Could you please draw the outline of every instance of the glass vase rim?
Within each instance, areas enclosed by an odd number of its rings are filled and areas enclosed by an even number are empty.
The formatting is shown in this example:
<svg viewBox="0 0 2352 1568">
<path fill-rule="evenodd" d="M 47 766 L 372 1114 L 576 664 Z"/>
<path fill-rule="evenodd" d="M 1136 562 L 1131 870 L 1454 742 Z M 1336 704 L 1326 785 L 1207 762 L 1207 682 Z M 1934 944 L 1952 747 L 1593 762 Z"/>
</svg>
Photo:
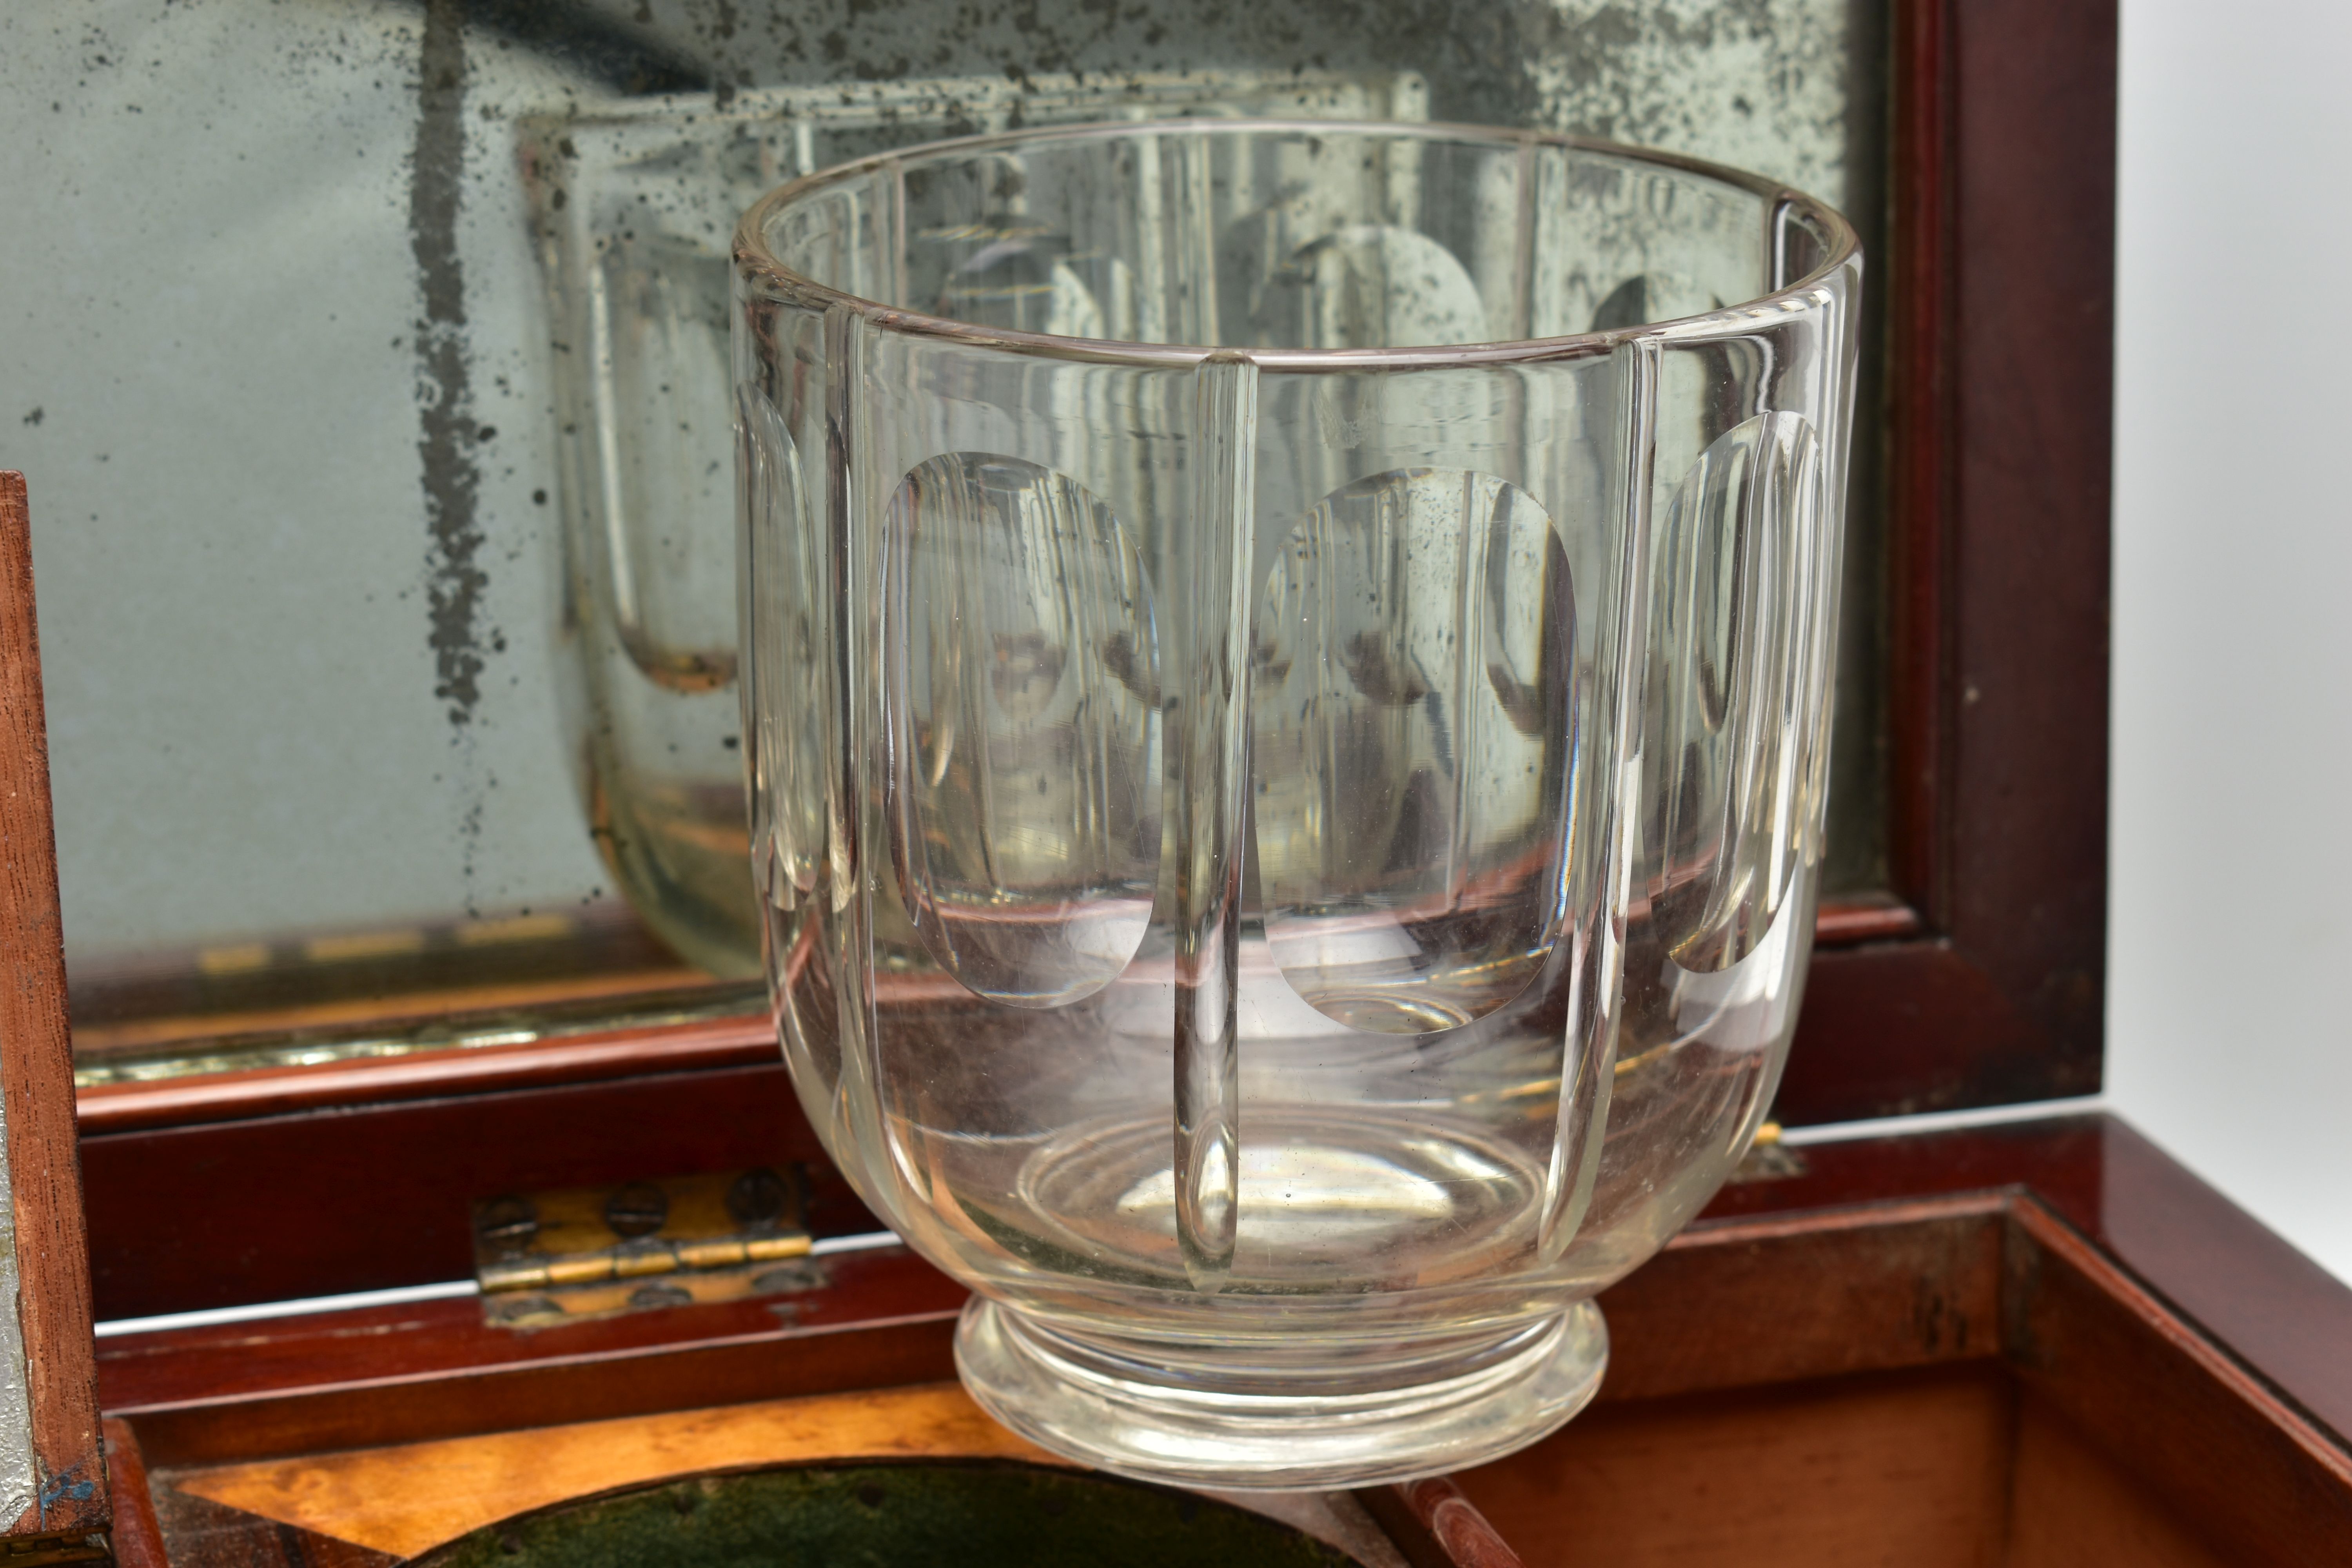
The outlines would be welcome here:
<svg viewBox="0 0 2352 1568">
<path fill-rule="evenodd" d="M 1033 127 L 934 141 L 860 157 L 799 176 L 765 193 L 747 209 L 736 226 L 731 254 L 739 274 L 757 273 L 785 296 L 828 310 L 844 308 L 880 330 L 1051 359 L 1146 368 L 1192 369 L 1213 358 L 1244 358 L 1264 371 L 1346 373 L 1521 363 L 1598 357 L 1637 340 L 1699 339 L 1751 330 L 1758 320 L 1820 308 L 1826 279 L 1862 261 L 1858 233 L 1842 213 L 1823 201 L 1767 176 L 1688 155 L 1569 133 L 1453 122 L 1185 117 Z M 900 163 L 1045 143 L 1172 134 L 1239 134 L 1268 132 L 1327 136 L 1370 133 L 1389 138 L 1483 142 L 1495 147 L 1558 147 L 1700 175 L 1764 199 L 1769 225 L 1788 209 L 1813 223 L 1823 240 L 1824 257 L 1812 269 L 1776 289 L 1696 314 L 1582 333 L 1469 343 L 1330 349 L 1231 347 L 1086 338 L 987 326 L 888 305 L 820 282 L 783 265 L 765 243 L 764 226 L 782 209 L 824 189 Z"/>
</svg>

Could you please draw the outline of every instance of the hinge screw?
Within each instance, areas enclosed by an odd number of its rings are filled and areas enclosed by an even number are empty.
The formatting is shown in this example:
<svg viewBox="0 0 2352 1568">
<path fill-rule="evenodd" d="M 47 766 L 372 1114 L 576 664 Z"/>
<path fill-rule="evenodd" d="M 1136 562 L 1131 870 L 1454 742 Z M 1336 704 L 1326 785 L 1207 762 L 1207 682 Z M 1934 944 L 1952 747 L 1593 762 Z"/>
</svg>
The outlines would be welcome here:
<svg viewBox="0 0 2352 1568">
<path fill-rule="evenodd" d="M 627 1300 L 631 1309 L 640 1310 L 691 1305 L 694 1298 L 687 1289 L 675 1284 L 653 1283 L 637 1288 Z"/>
<path fill-rule="evenodd" d="M 668 1200 L 667 1194 L 652 1183 L 637 1182 L 620 1188 L 607 1199 L 604 1211 L 606 1223 L 614 1233 L 627 1239 L 652 1234 L 661 1229 L 668 1218 Z"/>
<path fill-rule="evenodd" d="M 528 1199 L 517 1196 L 503 1196 L 484 1205 L 477 1222 L 477 1233 L 480 1241 L 509 1254 L 519 1254 L 526 1248 L 540 1227 L 535 1207 Z"/>
<path fill-rule="evenodd" d="M 733 1183 L 726 1197 L 727 1209 L 739 1224 L 749 1226 L 776 1220 L 782 1215 L 791 1193 L 790 1184 L 772 1169 L 760 1168 L 745 1172 Z"/>
</svg>

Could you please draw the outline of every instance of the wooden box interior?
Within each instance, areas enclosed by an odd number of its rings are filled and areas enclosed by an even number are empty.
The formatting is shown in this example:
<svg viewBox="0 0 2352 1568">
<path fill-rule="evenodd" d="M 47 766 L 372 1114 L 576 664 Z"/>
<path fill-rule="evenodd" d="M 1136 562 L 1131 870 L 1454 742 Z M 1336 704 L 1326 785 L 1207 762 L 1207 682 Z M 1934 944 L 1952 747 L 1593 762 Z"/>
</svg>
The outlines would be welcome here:
<svg viewBox="0 0 2352 1568">
<path fill-rule="evenodd" d="M 1448 1481 L 1356 1496 L 1411 1563 L 2307 1563 L 2351 1560 L 2352 1293 L 2231 1208 L 2118 1121 L 2084 1115 L 1979 1131 L 1811 1143 L 1733 1186 L 1656 1260 L 1604 1295 L 1613 1356 L 1600 1404 L 1543 1444 Z M 842 1457 L 1031 1456 L 953 1388 L 950 1335 L 962 1291 L 908 1252 L 891 1247 L 837 1257 L 827 1287 L 803 1297 L 656 1312 L 526 1333 L 486 1325 L 478 1300 L 459 1299 L 109 1336 L 100 1352 L 125 1562 L 190 1561 L 391 1563 L 466 1529 L 565 1498 L 718 1468 Z"/>
</svg>

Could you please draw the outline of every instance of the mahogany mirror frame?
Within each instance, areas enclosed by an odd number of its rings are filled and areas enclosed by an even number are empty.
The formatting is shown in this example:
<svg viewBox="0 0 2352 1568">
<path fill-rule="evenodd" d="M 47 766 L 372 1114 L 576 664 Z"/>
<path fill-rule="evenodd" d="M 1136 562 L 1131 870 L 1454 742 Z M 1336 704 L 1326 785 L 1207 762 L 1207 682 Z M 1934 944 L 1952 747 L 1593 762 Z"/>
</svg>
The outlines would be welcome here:
<svg viewBox="0 0 2352 1568">
<path fill-rule="evenodd" d="M 22 1342 L 35 1498 L 20 1518 L 0 1523 L 0 1560 L 79 1561 L 81 1537 L 108 1526 L 110 1507 L 89 1323 L 92 1309 L 79 1174 L 75 1157 L 75 1102 L 26 488 L 22 474 L 0 471 L 0 1120 L 4 1121 L 17 1283 L 14 1304 Z"/>
</svg>

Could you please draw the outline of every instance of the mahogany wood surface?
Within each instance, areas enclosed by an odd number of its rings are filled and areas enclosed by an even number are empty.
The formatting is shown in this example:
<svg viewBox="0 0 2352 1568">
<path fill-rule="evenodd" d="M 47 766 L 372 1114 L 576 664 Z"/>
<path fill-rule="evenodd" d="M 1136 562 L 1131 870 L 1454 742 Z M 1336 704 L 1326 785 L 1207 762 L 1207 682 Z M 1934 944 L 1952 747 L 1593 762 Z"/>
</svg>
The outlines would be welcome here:
<svg viewBox="0 0 2352 1568">
<path fill-rule="evenodd" d="M 111 1336 L 99 1342 L 100 1381 L 109 1409 L 180 1409 L 273 1391 L 352 1390 L 367 1394 L 412 1376 L 492 1376 L 514 1369 L 675 1354 L 679 1349 L 756 1342 L 777 1369 L 740 1386 L 745 1399 L 820 1391 L 800 1385 L 845 1330 L 874 1332 L 892 1325 L 950 1321 L 967 1297 L 962 1288 L 905 1248 L 887 1247 L 824 1259 L 823 1287 L 803 1292 L 691 1305 L 524 1331 L 489 1323 L 474 1296 Z M 415 1434 L 432 1436 L 467 1428 L 454 1426 Z M 197 1462 L 174 1449 L 165 1462 Z M 583 1411 L 583 1420 L 626 1410 Z M 369 1355 L 354 1357 L 352 1341 L 363 1342 Z"/>
<path fill-rule="evenodd" d="M 1774 1115 L 1786 1125 L 1865 1119 L 2016 1099 L 2030 1080 L 2036 1098 L 2089 1093 L 2098 1088 L 2096 1053 L 2088 1058 L 2088 1074 L 2073 1074 L 2048 1058 L 2053 1047 L 1964 949 L 1947 936 L 1819 952 L 1813 957 L 1794 1044 L 1775 1103 Z"/>
<path fill-rule="evenodd" d="M 2010 1358 L 2037 1396 L 2100 1439 L 2126 1471 L 2215 1518 L 2247 1512 L 2246 1539 L 2283 1563 L 2316 1531 L 2334 1528 L 2352 1562 L 2352 1475 L 2343 1440 L 2352 1429 L 2352 1294 L 2111 1118 L 2084 1116 L 1940 1134 L 1814 1144 L 1797 1151 L 1801 1173 L 1734 1184 L 1657 1259 L 1603 1296 L 1615 1342 L 1604 1406 Z M 833 1259 L 834 1287 L 790 1301 L 790 1323 L 757 1301 L 682 1310 L 523 1334 L 486 1325 L 470 1300 L 109 1340 L 100 1362 L 108 1406 L 134 1415 L 150 1447 L 174 1463 L 206 1462 L 945 1377 L 958 1287 L 896 1249 Z"/>
<path fill-rule="evenodd" d="M 1606 1402 L 1654 1399 L 1695 1392 L 1931 1366 L 1995 1355 L 1999 1351 L 2000 1265 L 2007 1202 L 1999 1194 L 1969 1194 L 1814 1211 L 1798 1211 L 1702 1222 L 1599 1299 L 1611 1327 L 1611 1364 L 1600 1397 Z"/>
<path fill-rule="evenodd" d="M 207 1204 L 163 1206 L 177 1222 L 142 1255 L 100 1248 L 100 1310 L 108 1318 L 257 1298 L 278 1300 L 464 1277 L 471 1265 L 467 1204 L 509 1187 L 548 1188 L 642 1174 L 639 1158 L 675 1172 L 819 1155 L 776 1066 L 371 1108 L 331 1118 L 298 1116 L 89 1141 L 86 1153 L 94 1227 L 103 1239 L 113 1216 L 155 1206 L 152 1195 L 191 1181 L 211 1182 Z M 2116 1121 L 2081 1118 L 2021 1127 L 1808 1147 L 1804 1176 L 1728 1187 L 1666 1258 L 1618 1288 L 1640 1293 L 1678 1268 L 1680 1251 L 1721 1245 L 1724 1222 L 1843 1205 L 2027 1187 L 2326 1426 L 2352 1433 L 2352 1352 L 2345 1349 L 2352 1293 Z M 812 1223 L 824 1235 L 869 1228 L 874 1222 L 836 1178 L 819 1183 Z M 421 1365 L 504 1352 L 452 1350 L 436 1340 L 433 1311 L 414 1307 L 398 1317 L 416 1328 L 394 1340 Z M 612 1344 L 646 1330 L 621 1323 L 549 1331 Z M 267 1376 L 280 1340 L 267 1336 L 236 1352 Z M 386 1187 L 372 1179 L 377 1160 L 410 1159 L 405 1180 Z M 942 1283 L 925 1310 L 947 1310 L 958 1295 Z M 466 1333 L 472 1305 L 441 1303 Z M 1621 1337 L 1620 1375 L 1636 1364 Z M 347 1353 L 342 1341 L 321 1348 L 329 1362 Z M 501 1329 L 481 1342 L 504 1346 L 514 1337 Z M 178 1157 L 173 1140 L 195 1146 Z"/>
<path fill-rule="evenodd" d="M 954 1376 L 951 1334 L 965 1292 L 929 1266 L 904 1255 L 836 1258 L 829 1289 L 787 1299 L 790 1320 L 758 1300 L 650 1312 L 594 1323 L 524 1332 L 485 1325 L 478 1303 L 466 1300 L 109 1339 L 100 1351 L 100 1379 L 110 1410 L 133 1417 L 152 1463 L 180 1466 L 451 1436 L 741 1402 L 927 1383 Z"/>
<path fill-rule="evenodd" d="M 2022 1191 L 2109 1257 L 2139 1285 L 2204 1331 L 2256 1374 L 2340 1439 L 2352 1439 L 2352 1288 L 2337 1280 L 2170 1159 L 2126 1124 L 2108 1116 L 2079 1116 L 1940 1134 L 1817 1144 L 1803 1148 L 1804 1174 L 1767 1184 L 1735 1184 L 1719 1193 L 1695 1233 L 1731 1217 L 1997 1190 Z"/>
<path fill-rule="evenodd" d="M 1919 914 L 1927 938 L 1817 957 L 1777 1116 L 1795 1124 L 2091 1093 L 2100 1083 L 2105 926 L 2116 16 L 2113 0 L 1901 0 L 1895 9 L 1890 254 L 1872 277 L 1891 290 L 1887 433 L 1890 443 L 1890 891 Z"/>
<path fill-rule="evenodd" d="M 1953 387 L 1952 658 L 1940 694 L 1953 708 L 1948 864 L 1935 905 L 1942 926 L 2049 1042 L 2044 1093 L 2087 1087 L 2098 1069 L 2104 981 L 2116 27 L 2116 0 L 1971 0 L 1952 8 L 1955 87 Z"/>
<path fill-rule="evenodd" d="M 37 1496 L 7 1534 L 34 1534 L 105 1529 L 110 1514 L 90 1341 L 91 1299 L 76 1144 L 75 1103 L 26 485 L 21 473 L 0 471 L 0 1074 L 19 1288 L 16 1307 L 23 1338 Z"/>
<path fill-rule="evenodd" d="M 1595 1564 L 1622 1568 L 1978 1568 L 1998 1560 L 2010 1447 L 2011 1384 L 1996 1363 L 1983 1362 L 1925 1372 L 1847 1378 L 1600 1406 L 1531 1449 L 1454 1478 L 1463 1491 L 1530 1568 Z"/>
<path fill-rule="evenodd" d="M 2018 1205 L 2009 1237 L 2003 1348 L 2020 1380 L 2101 1445 L 2240 1562 L 2280 1565 L 2352 1563 L 2352 1448 L 2305 1414 L 2044 1208 L 2029 1203 Z M 2352 1350 L 2352 1337 L 2339 1331 L 2323 1342 L 2340 1355 Z"/>
<path fill-rule="evenodd" d="M 157 1505 L 173 1551 L 169 1568 L 392 1568 L 399 1560 L 390 1554 L 271 1520 L 163 1486 L 158 1489 Z"/>
<path fill-rule="evenodd" d="M 1987 1346 L 1999 1255 L 1994 1218 L 2011 1194 L 2023 1190 L 2112 1256 L 2149 1290 L 2200 1323 L 2289 1401 L 2339 1435 L 2352 1432 L 2352 1293 L 2111 1118 L 2086 1116 L 1958 1132 L 1811 1145 L 1801 1150 L 1802 1174 L 1727 1186 L 1699 1222 L 1603 1299 L 1612 1310 L 1658 1325 L 1658 1339 L 1687 1361 L 1722 1315 L 1709 1298 L 1783 1237 L 1808 1249 L 1826 1300 L 1736 1354 L 1745 1365 L 1783 1357 L 1775 1377 L 1915 1365 Z M 837 1292 L 797 1299 L 795 1324 L 773 1321 L 760 1302 L 740 1302 L 520 1334 L 484 1326 L 473 1301 L 451 1301 L 105 1342 L 100 1365 L 109 1407 L 184 1404 L 208 1389 L 315 1387 L 453 1368 L 524 1367 L 539 1359 L 648 1353 L 669 1342 L 756 1342 L 875 1316 L 910 1319 L 951 1313 L 961 1292 L 910 1256 L 894 1251 L 831 1259 Z M 1617 1331 L 1611 1389 L 1654 1395 L 1729 1376 L 1722 1366 L 1675 1373 L 1673 1359 L 1650 1363 L 1640 1334 Z M 1880 1320 L 1881 1291 L 1901 1288 L 1905 1271 L 1945 1283 L 1895 1321 Z"/>
<path fill-rule="evenodd" d="M 2189 1526 L 2163 1493 L 2111 1460 L 2095 1442 L 2030 1393 L 2018 1399 L 2004 1568 L 2074 1568 L 2095 1563 L 2131 1564 L 2133 1568 L 2221 1568 L 2237 1561 L 2227 1542 L 2209 1542 Z"/>
<path fill-rule="evenodd" d="M 905 1340 L 899 1373 L 860 1373 L 871 1384 L 926 1379 L 945 1363 L 945 1328 L 965 1299 L 962 1289 L 905 1250 L 891 1249 L 828 1258 L 831 1286 L 803 1296 L 697 1306 L 523 1332 L 485 1323 L 477 1300 L 459 1299 L 118 1336 L 100 1342 L 100 1380 L 109 1410 L 139 1412 L 148 1446 L 169 1464 L 487 1429 L 515 1416 L 512 1397 L 488 1398 L 477 1419 L 467 1411 L 488 1385 L 542 1369 L 658 1361 L 662 1378 L 687 1375 L 670 1363 L 709 1355 L 724 1364 L 712 1397 L 769 1397 L 835 1385 L 847 1330 L 934 1329 Z M 1966 1259 L 1970 1290 L 1990 1290 L 1998 1259 L 1990 1203 L 1965 1197 L 1945 1205 L 1911 1205 L 1876 1228 L 1838 1218 L 1819 1234 L 1801 1234 L 1779 1218 L 1700 1225 L 1603 1300 L 1637 1300 L 1636 1321 L 1659 1325 L 1648 1340 L 1627 1326 L 1615 1333 L 1614 1384 L 1643 1393 L 1729 1380 L 1750 1362 L 1692 1363 L 1677 1297 L 1732 1285 L 1756 1271 L 1755 1252 L 1776 1242 L 1802 1253 L 1810 1268 L 1878 1268 L 1880 1278 L 1943 1259 Z M 1853 1310 L 1812 1331 L 1771 1336 L 1784 1361 L 1812 1375 L 1852 1367 L 1908 1365 L 1944 1355 L 1962 1336 L 1947 1329 L 1924 1342 L 1910 1321 L 1857 1322 Z M 244 1406 L 255 1397 L 347 1412 L 354 1426 L 303 1425 L 282 1436 L 247 1412 L 218 1435 L 236 1448 L 183 1447 L 171 1434 L 208 1429 L 205 1412 Z M 428 1404 L 431 1424 L 387 1435 L 400 1389 L 454 1375 L 468 1381 Z M 650 1403 L 585 1405 L 564 1415 L 535 1408 L 522 1413 L 536 1419 L 583 1419 L 691 1402 L 681 1390 Z M 1873 1261 L 1874 1235 L 1883 1242 L 1886 1262 Z"/>
<path fill-rule="evenodd" d="M 1390 1486 L 1366 1489 L 1354 1494 L 1405 1556 L 1412 1568 L 1525 1568 L 1520 1555 L 1450 1477 L 1437 1477 Z"/>
<path fill-rule="evenodd" d="M 110 1543 L 119 1568 L 169 1568 L 142 1451 L 136 1434 L 127 1422 L 110 1418 L 102 1423 L 113 1512 Z"/>
<path fill-rule="evenodd" d="M 2158 1404 L 2127 1423 L 2138 1440 L 2173 1442 L 2184 1429 L 2162 1411 L 2200 1409 L 2212 1432 L 2230 1430 L 2213 1409 L 2252 1410 L 2268 1437 L 2242 1444 L 2284 1508 L 2313 1486 L 2327 1496 L 2345 1440 L 2352 1295 L 2219 1199 L 2184 1202 L 2195 1182 L 2111 1119 L 2081 1116 L 2045 1123 L 1805 1147 L 1801 1174 L 1734 1185 L 1657 1259 L 1603 1295 L 1614 1342 L 1604 1405 L 1846 1375 L 1897 1373 L 2010 1356 L 2030 1383 L 2043 1374 L 2033 1346 L 2061 1343 L 2069 1393 L 2048 1394 L 2071 1416 L 2098 1426 L 2095 1371 L 2149 1333 L 2155 1347 L 2112 1384 Z M 833 1286 L 790 1300 L 790 1323 L 756 1301 L 652 1313 L 525 1334 L 485 1325 L 473 1300 L 457 1300 L 109 1339 L 100 1371 L 109 1409 L 133 1415 L 159 1463 L 215 1461 L 943 1377 L 960 1289 L 896 1249 L 832 1258 Z"/>
<path fill-rule="evenodd" d="M 493 1092 L 607 1081 L 653 1074 L 771 1065 L 780 1058 L 771 1020 L 757 1015 L 638 1029 L 616 1029 L 505 1045 L 421 1050 L 411 1054 L 90 1085 L 79 1090 L 79 1125 L 86 1137 Z"/>
<path fill-rule="evenodd" d="M 1475 1507 L 1531 1565 L 1569 1537 L 1528 1516 L 1529 1497 L 1614 1497 L 1576 1508 L 1580 1542 L 1617 1541 L 1611 1560 L 1716 1561 L 1707 1552 L 1751 1482 L 1787 1514 L 1787 1561 L 1861 1562 L 1864 1543 L 1933 1539 L 1989 1485 L 2000 1496 L 1977 1561 L 2041 1564 L 2090 1542 L 2157 1541 L 2150 1561 L 2191 1563 L 2215 1541 L 2249 1563 L 2352 1561 L 2352 1446 L 2334 1421 L 2352 1334 L 2352 1295 L 2209 1193 L 2118 1122 L 2090 1116 L 1960 1132 L 1807 1145 L 1798 1174 L 1738 1184 L 1658 1258 L 1602 1296 L 1613 1334 L 1612 1368 L 1596 1408 L 1509 1470 L 1457 1477 Z M 893 1250 L 835 1258 L 831 1286 L 791 1300 L 789 1323 L 757 1301 L 676 1310 L 530 1333 L 489 1327 L 470 1300 L 121 1336 L 104 1342 L 100 1375 L 110 1412 L 130 1421 L 157 1465 L 184 1467 L 443 1438 L 791 1395 L 927 1383 L 950 1375 L 949 1334 L 962 1292 L 908 1254 Z M 2058 1426 L 2033 1437 L 2096 1498 L 2095 1518 L 2050 1515 L 2063 1498 L 2032 1492 L 2011 1458 L 1986 1460 L 1986 1431 L 2010 1432 L 2021 1399 Z M 2184 1309 L 2194 1300 L 2240 1325 L 2245 1343 Z M 1433 1492 L 1422 1535 L 1439 1542 Z M 1410 1500 L 1367 1498 L 1376 1514 Z M 1669 1509 L 1670 1488 L 1700 1489 Z M 1456 1542 L 1445 1561 L 1478 1561 Z"/>
<path fill-rule="evenodd" d="M 1888 255 L 1871 280 L 1892 293 L 1887 319 L 1890 356 L 1900 373 L 1890 377 L 1887 396 L 1889 560 L 1889 855 L 1892 889 L 1916 907 L 1942 914 L 1941 883 L 1950 861 L 1944 805 L 1952 745 L 1950 705 L 1944 700 L 1955 625 L 1946 605 L 1953 585 L 1955 315 L 1957 91 L 1949 0 L 1909 0 L 1893 6 L 1892 167 L 1904 172 L 1890 190 Z"/>
<path fill-rule="evenodd" d="M 1779 1385 L 1728 1394 L 1701 1394 L 1597 1409 L 1537 1447 L 1455 1479 L 1530 1568 L 1605 1563 L 1622 1568 L 1874 1568 L 1897 1561 L 1909 1568 L 2069 1568 L 2111 1563 L 2140 1568 L 2213 1568 L 2254 1561 L 2326 1562 L 2325 1542 L 2305 1539 L 2286 1559 L 2250 1555 L 2242 1541 L 2209 1539 L 2179 1501 L 2112 1458 L 2103 1445 L 1995 1365 L 1983 1363 L 1924 1372 Z"/>
<path fill-rule="evenodd" d="M 1633 1276 L 1654 1293 L 1611 1292 L 1612 1324 L 1639 1324 L 1630 1367 L 1613 1364 L 1601 1403 L 1552 1439 L 1455 1479 L 1528 1563 L 1772 1564 L 2215 1562 L 2277 1566 L 2352 1562 L 2352 1450 L 2032 1195 L 2015 1192 L 1981 1213 L 1990 1226 L 1897 1237 L 1888 1250 L 1915 1266 L 1860 1283 L 1877 1305 L 1847 1304 L 1834 1258 L 1796 1250 L 1813 1236 L 1802 1215 L 1724 1227 L 1759 1268 L 1751 1277 L 1660 1270 L 1699 1255 L 1687 1248 Z M 1820 1326 L 1875 1321 L 1880 1342 L 1836 1377 L 1808 1373 L 1834 1361 L 1818 1343 L 1808 1352 L 1756 1355 L 1759 1317 L 1827 1343 Z M 1907 1369 L 1871 1372 L 1900 1341 L 1887 1327 L 1907 1321 L 1915 1336 Z M 2352 1348 L 2352 1315 L 2340 1314 L 2315 1342 L 2340 1355 Z M 2032 1403 L 2035 1436 L 2023 1437 L 2013 1388 Z M 1872 1206 L 1843 1211 L 1842 1224 L 1868 1235 Z M 1932 1226 L 1933 1202 L 1886 1205 Z M 1979 1248 L 1989 1238 L 2000 1254 L 1990 1290 Z M 1968 1211 L 1946 1199 L 1947 1221 Z"/>
<path fill-rule="evenodd" d="M 2229 1352 L 2310 1416 L 2347 1440 L 2352 1434 L 2352 1290 L 2185 1169 L 2126 1124 L 2108 1120 L 2101 1124 L 2103 1188 L 2095 1224 L 2065 1216 L 2137 1280 L 2229 1348 Z"/>
</svg>

